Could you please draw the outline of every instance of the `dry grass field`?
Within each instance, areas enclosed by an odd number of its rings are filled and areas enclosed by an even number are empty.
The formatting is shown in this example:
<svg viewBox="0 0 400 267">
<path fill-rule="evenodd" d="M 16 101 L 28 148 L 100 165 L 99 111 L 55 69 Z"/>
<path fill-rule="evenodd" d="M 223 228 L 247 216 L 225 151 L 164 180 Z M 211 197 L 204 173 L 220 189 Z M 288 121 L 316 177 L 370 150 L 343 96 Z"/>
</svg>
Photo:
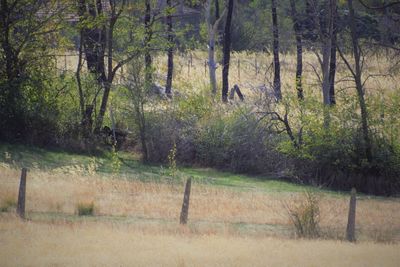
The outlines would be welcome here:
<svg viewBox="0 0 400 267">
<path fill-rule="evenodd" d="M 265 192 L 256 187 L 243 190 L 197 182 L 193 183 L 189 215 L 189 224 L 183 228 L 178 223 L 184 185 L 180 182 L 141 181 L 137 179 L 104 176 L 97 174 L 85 175 L 76 168 L 69 167 L 46 171 L 35 169 L 29 170 L 27 185 L 27 221 L 22 221 L 15 216 L 13 210 L 0 214 L 0 266 L 194 266 L 397 266 L 400 259 L 399 249 L 400 229 L 400 199 L 385 199 L 359 196 L 357 210 L 357 236 L 360 243 L 350 244 L 343 241 L 346 224 L 348 196 L 320 191 L 320 222 L 322 237 L 316 241 L 296 239 L 284 206 L 301 200 L 303 193 L 287 192 Z M 0 167 L 0 200 L 1 204 L 14 202 L 17 196 L 20 172 L 4 163 Z M 77 206 L 81 203 L 94 203 L 95 216 L 77 216 Z"/>
<path fill-rule="evenodd" d="M 241 52 L 232 54 L 231 59 L 229 81 L 230 85 L 238 84 L 246 96 L 252 95 L 257 87 L 264 85 L 271 88 L 273 79 L 273 55 L 261 52 L 253 53 Z M 182 93 L 198 92 L 209 87 L 209 77 L 207 63 L 207 51 L 195 50 L 183 54 L 176 52 L 174 59 L 174 72 L 173 87 Z M 365 84 L 367 94 L 381 95 L 387 92 L 391 92 L 397 89 L 394 85 L 399 84 L 400 78 L 397 60 L 397 56 L 392 56 L 388 51 L 373 52 L 364 51 L 368 59 L 363 64 L 363 78 L 367 80 Z M 321 95 L 321 74 L 318 59 L 314 52 L 305 51 L 303 55 L 303 83 L 305 96 L 316 95 Z M 296 54 L 280 54 L 281 68 L 281 79 L 283 92 L 294 92 L 296 65 Z M 338 55 L 337 62 L 336 93 L 338 97 L 345 97 L 351 94 L 355 94 L 354 82 L 351 78 L 349 71 L 342 59 Z M 57 54 L 67 55 L 57 57 L 57 69 L 75 72 L 77 63 L 77 56 L 75 52 L 68 51 Z M 164 85 L 167 71 L 167 56 L 160 54 L 154 58 L 155 78 L 160 85 Z M 116 83 L 121 82 L 120 78 L 126 76 L 127 70 L 126 66 L 116 75 Z M 222 81 L 222 69 L 220 61 L 216 72 L 218 84 Z M 217 60 L 221 61 L 221 55 L 217 54 Z"/>
<path fill-rule="evenodd" d="M 268 237 L 241 237 L 233 235 L 224 235 L 210 234 L 194 235 L 185 228 L 176 227 L 174 233 L 164 233 L 161 226 L 157 232 L 147 232 L 129 225 L 81 222 L 82 223 L 51 223 L 23 222 L 11 216 L 2 216 L 0 227 L 0 266 L 7 266 L 397 266 L 400 260 L 399 245 L 364 243 L 353 244 L 336 241 L 314 240 L 291 240 Z"/>
</svg>

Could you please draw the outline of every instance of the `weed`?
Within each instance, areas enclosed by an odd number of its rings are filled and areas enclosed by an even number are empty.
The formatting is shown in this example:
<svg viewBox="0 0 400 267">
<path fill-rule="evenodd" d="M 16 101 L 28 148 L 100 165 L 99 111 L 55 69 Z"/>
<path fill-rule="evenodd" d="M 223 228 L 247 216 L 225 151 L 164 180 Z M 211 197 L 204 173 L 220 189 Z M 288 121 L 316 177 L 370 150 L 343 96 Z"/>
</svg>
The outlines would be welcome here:
<svg viewBox="0 0 400 267">
<path fill-rule="evenodd" d="M 174 178 L 176 178 L 177 172 L 176 156 L 177 150 L 176 143 L 174 142 L 173 146 L 169 152 L 168 156 L 169 168 L 169 175 Z"/>
<path fill-rule="evenodd" d="M 118 151 L 116 150 L 116 146 L 115 143 L 112 147 L 111 154 L 111 161 L 113 174 L 118 174 L 120 172 L 121 166 L 121 162 L 119 158 Z"/>
<path fill-rule="evenodd" d="M 77 205 L 77 212 L 79 216 L 93 216 L 94 214 L 94 203 L 92 202 L 79 202 Z"/>
<path fill-rule="evenodd" d="M 294 228 L 298 237 L 312 238 L 316 238 L 320 236 L 319 225 L 320 214 L 320 210 L 319 206 L 320 198 L 316 193 L 310 190 L 306 190 L 303 194 L 300 199 L 290 204 L 285 204 L 286 210 L 289 216 L 290 221 Z"/>
<path fill-rule="evenodd" d="M 7 212 L 11 210 L 12 208 L 16 208 L 17 206 L 17 202 L 14 196 L 8 195 L 10 196 L 6 196 L 2 201 L 0 207 L 0 212 Z"/>
<path fill-rule="evenodd" d="M 92 157 L 89 162 L 87 166 L 87 171 L 89 175 L 95 175 L 97 171 L 98 165 L 98 163 L 96 161 L 96 157 Z"/>
</svg>

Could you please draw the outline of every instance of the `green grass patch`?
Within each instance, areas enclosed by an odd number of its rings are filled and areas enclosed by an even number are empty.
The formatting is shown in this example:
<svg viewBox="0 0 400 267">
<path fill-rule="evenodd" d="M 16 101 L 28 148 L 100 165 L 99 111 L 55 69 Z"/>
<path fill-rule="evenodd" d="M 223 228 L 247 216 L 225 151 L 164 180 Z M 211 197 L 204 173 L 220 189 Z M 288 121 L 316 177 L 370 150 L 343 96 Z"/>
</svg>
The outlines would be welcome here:
<svg viewBox="0 0 400 267">
<path fill-rule="evenodd" d="M 77 214 L 80 216 L 93 216 L 94 214 L 95 207 L 93 202 L 85 203 L 87 202 L 82 202 L 78 203 L 76 208 L 77 210 Z"/>
<path fill-rule="evenodd" d="M 76 154 L 63 151 L 53 150 L 49 150 L 28 146 L 0 143 L 0 161 L 8 164 L 16 168 L 26 167 L 30 169 L 37 169 L 47 171 L 58 169 L 66 173 L 77 171 L 84 175 L 98 174 L 106 178 L 110 176 L 132 180 L 173 183 L 180 182 L 188 177 L 193 177 L 195 183 L 207 184 L 232 188 L 236 190 L 259 190 L 267 192 L 298 192 L 311 189 L 319 191 L 321 189 L 300 185 L 277 179 L 272 176 L 256 176 L 242 175 L 208 168 L 178 167 L 176 178 L 169 176 L 168 166 L 142 164 L 137 155 L 126 152 L 118 152 L 118 158 L 121 164 L 118 169 L 118 173 L 114 173 L 113 164 L 114 159 L 112 157 L 111 152 L 107 151 L 98 155 L 90 155 Z"/>
</svg>

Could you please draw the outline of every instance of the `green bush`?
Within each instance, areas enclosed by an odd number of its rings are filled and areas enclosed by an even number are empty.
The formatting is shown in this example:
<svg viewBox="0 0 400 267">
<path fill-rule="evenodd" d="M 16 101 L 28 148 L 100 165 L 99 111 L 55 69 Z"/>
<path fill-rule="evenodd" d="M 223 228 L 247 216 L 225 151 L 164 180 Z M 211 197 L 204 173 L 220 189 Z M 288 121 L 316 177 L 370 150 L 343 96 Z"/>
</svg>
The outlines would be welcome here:
<svg viewBox="0 0 400 267">
<path fill-rule="evenodd" d="M 93 202 L 79 202 L 76 207 L 78 215 L 81 216 L 90 216 L 94 215 L 94 211 L 95 207 Z"/>
<path fill-rule="evenodd" d="M 17 207 L 17 202 L 15 197 L 11 196 L 6 196 L 2 201 L 0 207 L 0 212 L 7 212 L 11 210 L 12 209 Z"/>
</svg>

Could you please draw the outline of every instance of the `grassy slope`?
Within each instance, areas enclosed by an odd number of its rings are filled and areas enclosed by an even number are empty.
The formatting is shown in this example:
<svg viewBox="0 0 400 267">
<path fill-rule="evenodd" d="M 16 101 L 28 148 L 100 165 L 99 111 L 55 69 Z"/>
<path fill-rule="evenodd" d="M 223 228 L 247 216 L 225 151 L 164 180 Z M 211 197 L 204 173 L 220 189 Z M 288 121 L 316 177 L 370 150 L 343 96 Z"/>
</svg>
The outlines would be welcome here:
<svg viewBox="0 0 400 267">
<path fill-rule="evenodd" d="M 85 169 L 94 162 L 96 162 L 96 172 L 101 175 L 107 176 L 113 174 L 113 166 L 110 153 L 105 153 L 102 155 L 92 156 L 68 153 L 63 151 L 49 150 L 19 145 L 13 145 L 0 143 L 0 162 L 11 164 L 19 168 L 21 167 L 34 168 L 42 170 L 51 170 L 57 168 L 79 167 Z M 235 174 L 228 172 L 223 172 L 208 168 L 191 168 L 185 167 L 179 169 L 178 176 L 185 178 L 191 176 L 198 182 L 202 183 L 229 187 L 240 190 L 252 189 L 256 189 L 269 192 L 296 192 L 301 191 L 309 187 L 298 185 L 264 176 L 251 176 Z M 118 174 L 128 179 L 134 179 L 138 178 L 142 180 L 162 181 L 163 179 L 170 180 L 168 176 L 168 166 L 144 165 L 140 163 L 137 156 L 124 152 L 117 154 L 121 160 L 121 166 Z"/>
</svg>

